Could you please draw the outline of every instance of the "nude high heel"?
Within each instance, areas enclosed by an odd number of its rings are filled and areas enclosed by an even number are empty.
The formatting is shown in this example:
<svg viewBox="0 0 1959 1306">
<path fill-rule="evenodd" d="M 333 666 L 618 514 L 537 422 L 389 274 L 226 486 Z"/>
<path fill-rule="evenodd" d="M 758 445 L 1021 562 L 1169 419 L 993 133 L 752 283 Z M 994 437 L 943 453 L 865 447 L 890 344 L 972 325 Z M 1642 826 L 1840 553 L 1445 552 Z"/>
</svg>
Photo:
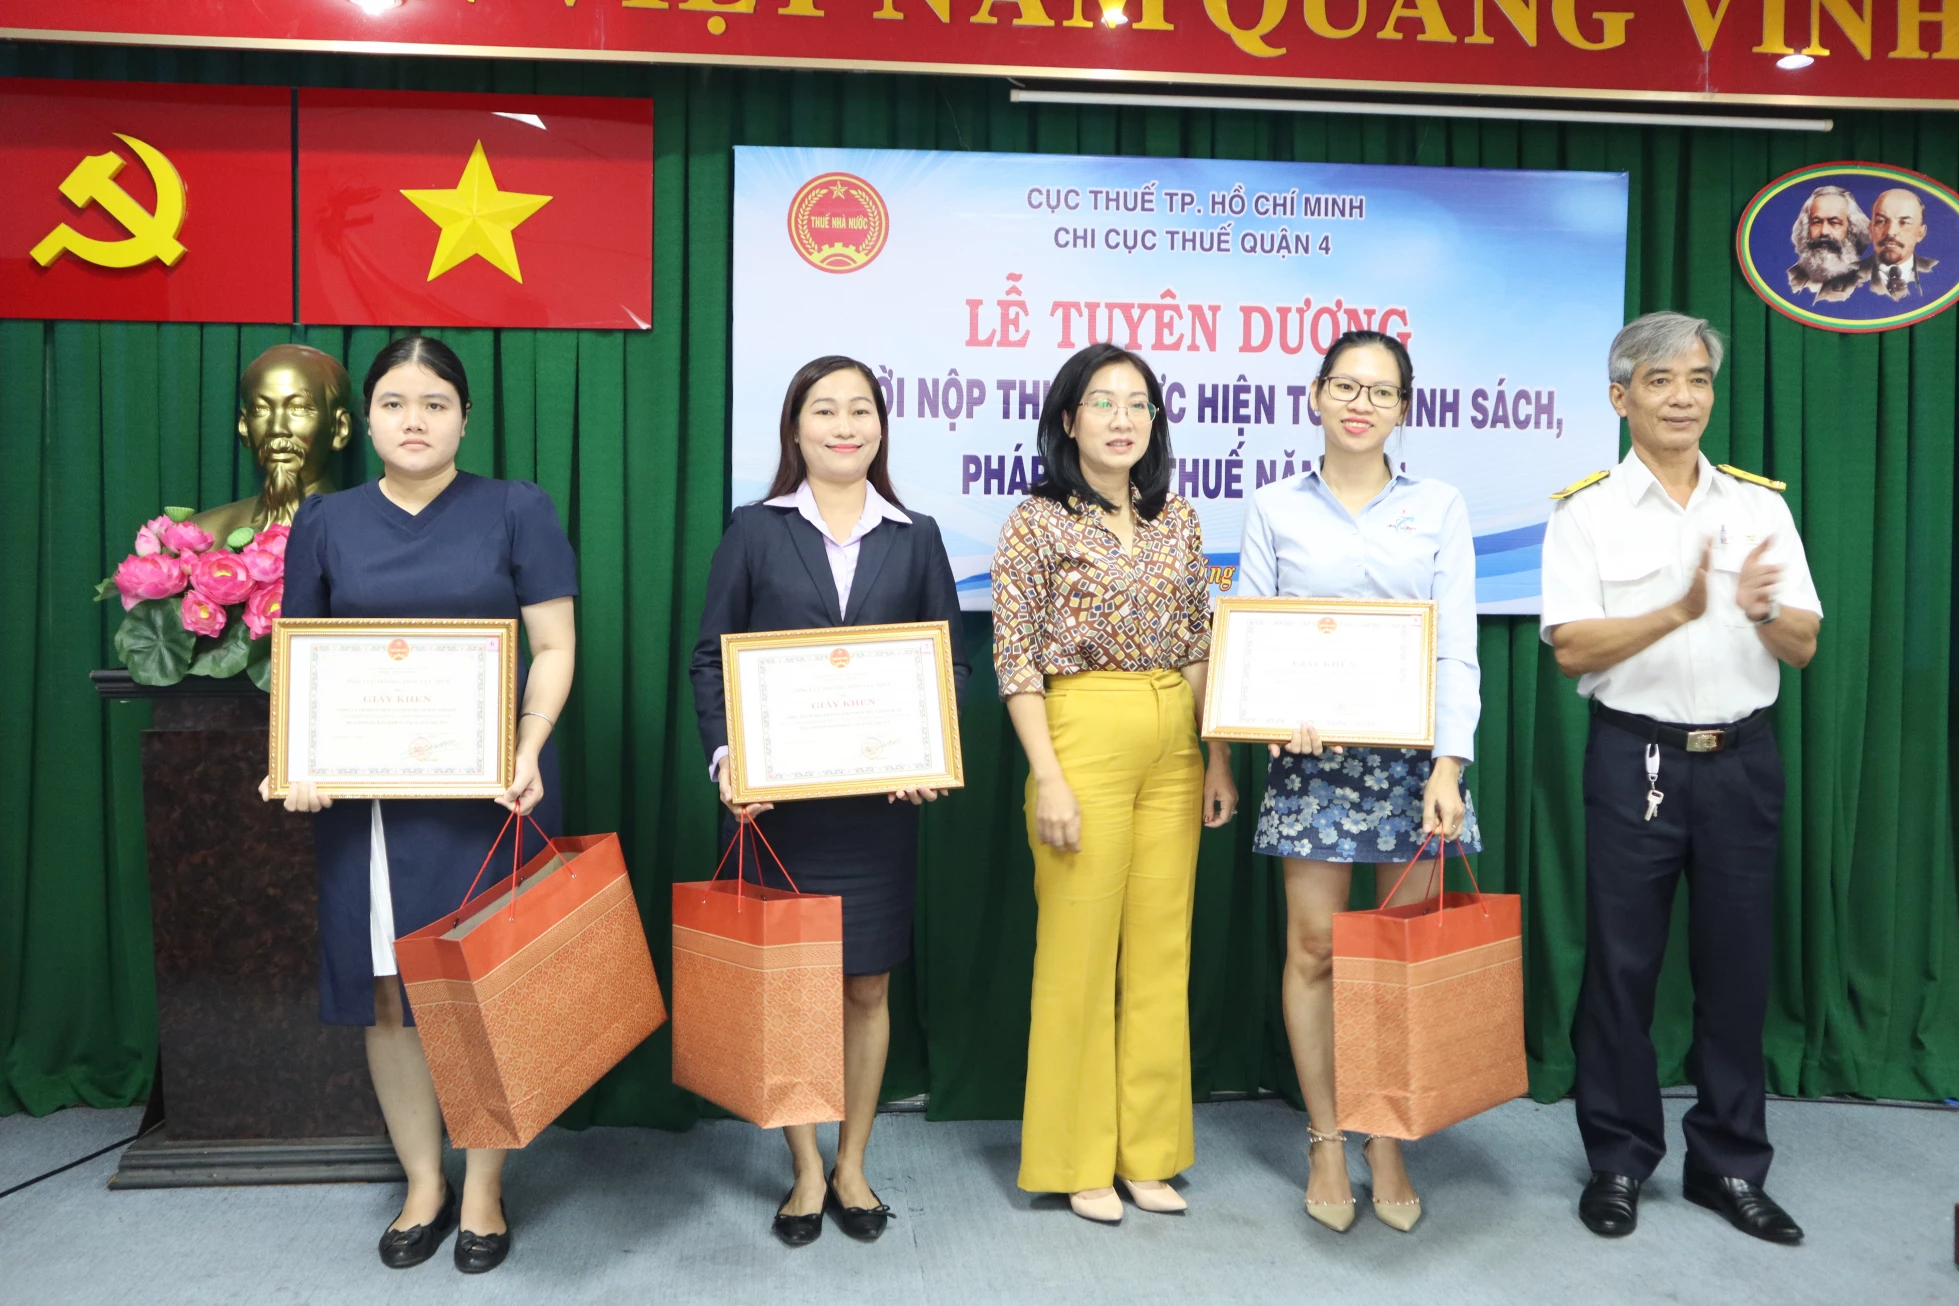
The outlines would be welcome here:
<svg viewBox="0 0 1959 1306">
<path fill-rule="evenodd" d="M 1346 1233 L 1355 1222 L 1357 1211 L 1355 1199 L 1351 1197 L 1338 1202 L 1315 1202 L 1309 1196 L 1305 1201 L 1305 1210 L 1311 1218 L 1337 1233 Z M 1323 1143 L 1343 1143 L 1347 1140 L 1343 1132 L 1321 1133 L 1309 1124 L 1309 1168 L 1311 1164 L 1311 1147 Z"/>
<path fill-rule="evenodd" d="M 1377 1196 L 1372 1198 L 1373 1211 L 1381 1222 L 1400 1232 L 1410 1233 L 1422 1216 L 1421 1200 L 1419 1196 L 1404 1202 L 1385 1201 Z M 1374 1135 L 1363 1136 L 1362 1148 L 1363 1158 L 1367 1160 L 1367 1147 L 1377 1139 Z M 1369 1164 L 1371 1172 L 1372 1166 L 1370 1158 Z"/>
<path fill-rule="evenodd" d="M 1133 1181 L 1117 1176 L 1117 1182 L 1139 1209 L 1157 1213 L 1180 1213 L 1187 1210 L 1187 1200 L 1166 1181 Z"/>
<path fill-rule="evenodd" d="M 1069 1196 L 1070 1205 L 1075 1214 L 1083 1218 L 1098 1222 L 1113 1224 L 1119 1223 L 1123 1217 L 1124 1209 L 1120 1198 L 1112 1187 L 1073 1193 Z"/>
</svg>

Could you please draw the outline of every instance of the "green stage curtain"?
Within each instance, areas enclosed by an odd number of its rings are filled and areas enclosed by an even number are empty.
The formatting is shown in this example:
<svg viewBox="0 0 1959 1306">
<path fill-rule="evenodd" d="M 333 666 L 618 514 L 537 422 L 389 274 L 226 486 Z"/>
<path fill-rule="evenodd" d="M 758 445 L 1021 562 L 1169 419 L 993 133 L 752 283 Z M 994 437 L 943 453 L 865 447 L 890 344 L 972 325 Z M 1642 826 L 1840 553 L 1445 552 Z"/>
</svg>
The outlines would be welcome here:
<svg viewBox="0 0 1959 1306">
<path fill-rule="evenodd" d="M 1011 105 L 1000 81 L 542 63 L 150 51 L 0 44 L 0 75 L 653 96 L 656 102 L 655 327 L 649 332 L 447 331 L 477 381 L 468 469 L 539 481 L 555 499 L 582 560 L 581 667 L 561 732 L 570 828 L 622 832 L 663 976 L 669 885 L 714 869 L 717 814 L 698 748 L 684 670 L 726 504 L 732 146 L 744 143 L 1621 170 L 1632 176 L 1626 314 L 1671 307 L 1706 316 L 1733 339 L 1706 452 L 1786 481 L 1828 615 L 1813 668 L 1786 676 L 1777 718 L 1790 783 L 1767 1056 L 1772 1091 L 1929 1099 L 1959 1091 L 1958 927 L 1952 840 L 1953 503 L 1957 312 L 1887 336 L 1830 335 L 1776 316 L 1749 292 L 1733 265 L 1732 232 L 1741 207 L 1767 181 L 1811 161 L 1863 157 L 1959 181 L 1959 123 L 1948 114 L 1840 114 L 1833 134 Z M 343 357 L 358 377 L 387 330 L 11 322 L 0 325 L 0 467 L 4 469 L 0 795 L 0 1113 L 140 1101 L 148 1087 L 155 1038 L 136 743 L 146 709 L 97 703 L 85 672 L 108 663 L 117 609 L 89 599 L 141 521 L 166 503 L 209 505 L 248 493 L 253 477 L 232 436 L 239 366 L 271 342 L 299 338 Z M 926 814 L 916 960 L 896 977 L 889 1098 L 928 1092 L 938 1118 L 1015 1117 L 1021 1104 L 1034 906 L 1019 795 L 1026 771 L 987 670 L 988 621 L 972 616 L 965 631 L 980 664 L 963 717 L 969 786 Z M 1525 895 L 1528 1045 L 1535 1096 L 1555 1099 L 1573 1082 L 1569 1029 L 1582 965 L 1582 820 L 1578 776 L 1586 713 L 1525 618 L 1486 618 L 1482 627 L 1484 710 L 1472 783 L 1485 831 L 1484 886 Z M 1284 905 L 1273 866 L 1250 853 L 1250 816 L 1204 838 L 1191 988 L 1196 1092 L 1296 1091 L 1277 1011 Z M 565 1122 L 684 1126 L 702 1107 L 671 1087 L 664 1030 L 599 1085 Z M 1686 967 L 1671 958 L 1656 1033 L 1667 1078 L 1681 1079 L 1691 1017 Z M 1238 750 L 1245 812 L 1253 812 L 1263 767 Z M 345 482 L 377 470 L 358 443 Z M 1490 291 L 1527 304 L 1527 284 Z M 830 348 L 812 323 L 811 355 Z"/>
</svg>

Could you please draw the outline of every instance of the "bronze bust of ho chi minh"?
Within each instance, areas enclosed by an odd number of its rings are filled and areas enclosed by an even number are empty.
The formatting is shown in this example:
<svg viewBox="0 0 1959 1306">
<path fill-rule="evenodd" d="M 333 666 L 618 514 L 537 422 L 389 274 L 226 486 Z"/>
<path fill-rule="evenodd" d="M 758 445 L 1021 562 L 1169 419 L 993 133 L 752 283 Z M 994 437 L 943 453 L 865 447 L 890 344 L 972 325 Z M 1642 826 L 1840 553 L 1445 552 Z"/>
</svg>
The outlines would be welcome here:
<svg viewBox="0 0 1959 1306">
<path fill-rule="evenodd" d="M 254 455 L 264 477 L 260 494 L 197 513 L 192 520 L 221 543 L 240 526 L 258 529 L 275 524 L 290 524 L 304 497 L 336 490 L 331 471 L 332 455 L 347 446 L 352 436 L 351 383 L 346 369 L 330 355 L 306 345 L 280 344 L 267 349 L 244 370 L 239 383 L 238 437 Z"/>
</svg>

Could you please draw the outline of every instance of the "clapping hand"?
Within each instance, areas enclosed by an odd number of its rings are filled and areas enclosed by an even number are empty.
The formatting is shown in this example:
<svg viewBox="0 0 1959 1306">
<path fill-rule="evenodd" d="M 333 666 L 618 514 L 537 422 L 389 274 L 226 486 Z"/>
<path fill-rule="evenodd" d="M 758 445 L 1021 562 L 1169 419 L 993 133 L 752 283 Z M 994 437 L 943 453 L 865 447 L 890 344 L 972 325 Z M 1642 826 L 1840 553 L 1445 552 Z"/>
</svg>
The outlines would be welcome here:
<svg viewBox="0 0 1959 1306">
<path fill-rule="evenodd" d="M 1736 601 L 1750 620 L 1760 622 L 1766 615 L 1779 583 L 1782 570 L 1780 566 L 1763 561 L 1765 554 L 1776 537 L 1769 534 L 1746 557 L 1741 568 L 1737 585 Z"/>
<path fill-rule="evenodd" d="M 1698 619 L 1705 611 L 1707 602 L 1707 582 L 1713 551 L 1713 539 L 1705 540 L 1701 557 L 1687 591 L 1676 603 L 1686 622 Z"/>
</svg>

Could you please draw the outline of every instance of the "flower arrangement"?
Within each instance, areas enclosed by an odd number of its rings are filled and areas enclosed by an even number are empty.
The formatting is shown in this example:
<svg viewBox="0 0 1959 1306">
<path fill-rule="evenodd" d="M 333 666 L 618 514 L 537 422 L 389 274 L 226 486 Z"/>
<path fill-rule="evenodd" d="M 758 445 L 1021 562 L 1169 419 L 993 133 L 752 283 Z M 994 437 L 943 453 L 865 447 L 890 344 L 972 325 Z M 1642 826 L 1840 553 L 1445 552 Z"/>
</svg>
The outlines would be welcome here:
<svg viewBox="0 0 1959 1306">
<path fill-rule="evenodd" d="M 234 529 L 222 544 L 190 520 L 193 508 L 168 508 L 137 531 L 133 551 L 96 589 L 97 601 L 119 596 L 126 615 L 114 638 L 114 648 L 138 684 L 175 685 L 187 675 L 230 677 L 244 671 L 261 690 L 269 687 L 269 634 L 282 602 L 287 525 Z"/>
</svg>

